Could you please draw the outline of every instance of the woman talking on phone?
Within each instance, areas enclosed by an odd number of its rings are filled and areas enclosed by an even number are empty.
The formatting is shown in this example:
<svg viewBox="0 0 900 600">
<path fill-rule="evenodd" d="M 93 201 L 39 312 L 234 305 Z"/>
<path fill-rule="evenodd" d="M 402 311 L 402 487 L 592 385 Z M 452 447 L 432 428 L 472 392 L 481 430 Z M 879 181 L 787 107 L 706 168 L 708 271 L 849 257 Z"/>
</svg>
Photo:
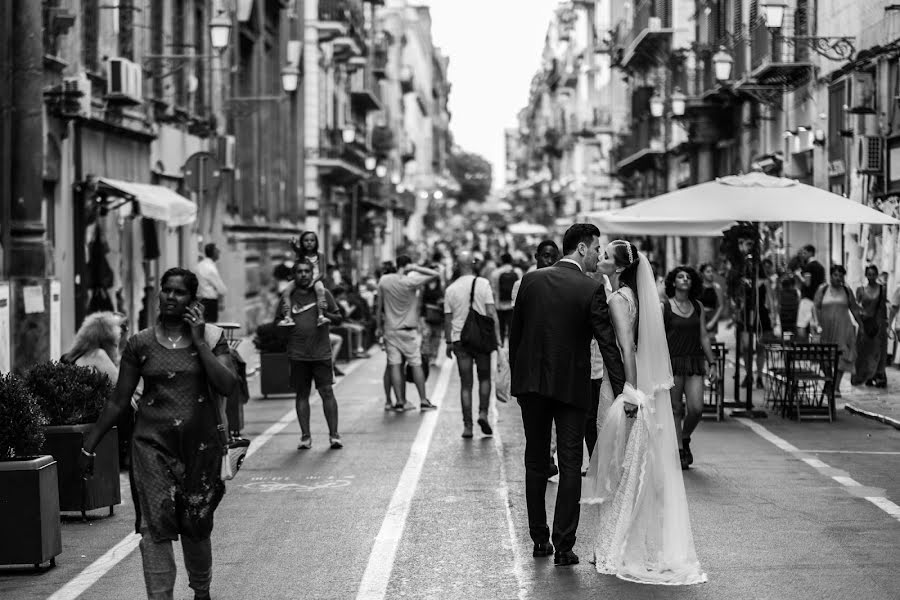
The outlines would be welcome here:
<svg viewBox="0 0 900 600">
<path fill-rule="evenodd" d="M 666 277 L 665 288 L 667 299 L 663 304 L 663 316 L 675 385 L 670 390 L 671 401 L 682 469 L 687 469 L 693 461 L 690 445 L 691 434 L 701 419 L 703 410 L 704 378 L 707 374 L 714 383 L 718 376 L 715 358 L 709 339 L 702 305 L 699 300 L 703 284 L 697 271 L 690 267 L 680 266 L 671 271 Z"/>
<path fill-rule="evenodd" d="M 144 380 L 144 390 L 136 415 L 132 445 L 131 482 L 136 511 L 136 531 L 142 535 L 140 546 L 148 600 L 169 600 L 173 599 L 176 570 L 172 542 L 181 538 L 185 565 L 195 600 L 208 600 L 211 581 L 212 553 L 210 540 L 214 512 L 225 491 L 220 472 L 223 449 L 217 431 L 218 398 L 214 403 L 212 394 L 229 395 L 237 380 L 221 330 L 204 322 L 202 305 L 197 300 L 198 281 L 194 272 L 175 267 L 164 274 L 160 282 L 158 323 L 129 338 L 122 355 L 117 385 L 94 427 L 84 439 L 79 463 L 85 476 L 93 474 L 94 448 L 128 405 L 140 379 Z"/>
</svg>

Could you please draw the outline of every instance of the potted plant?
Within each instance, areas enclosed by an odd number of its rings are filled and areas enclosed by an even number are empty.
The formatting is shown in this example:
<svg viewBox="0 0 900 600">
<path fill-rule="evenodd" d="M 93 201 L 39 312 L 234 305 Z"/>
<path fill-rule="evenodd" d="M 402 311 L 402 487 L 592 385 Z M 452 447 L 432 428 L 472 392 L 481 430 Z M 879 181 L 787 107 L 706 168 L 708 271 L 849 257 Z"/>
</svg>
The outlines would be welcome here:
<svg viewBox="0 0 900 600">
<path fill-rule="evenodd" d="M 118 439 L 115 426 L 100 442 L 95 449 L 96 454 L 94 476 L 86 480 L 82 478 L 78 465 L 78 457 L 83 445 L 83 438 L 96 421 L 113 388 L 107 376 L 93 369 L 64 363 L 48 362 L 37 365 L 25 374 L 26 385 L 37 400 L 47 418 L 47 425 L 44 429 L 45 439 L 42 452 L 53 455 L 58 463 L 60 511 L 79 511 L 85 519 L 87 511 L 109 506 L 109 514 L 113 515 L 113 507 L 121 502 Z"/>
<path fill-rule="evenodd" d="M 271 395 L 284 395 L 293 393 L 290 383 L 290 362 L 286 353 L 288 333 L 288 328 L 280 327 L 273 323 L 269 323 L 258 326 L 254 340 L 254 344 L 260 355 L 260 385 L 263 398 L 267 398 Z"/>
<path fill-rule="evenodd" d="M 46 420 L 37 401 L 20 378 L 9 374 L 0 377 L 0 509 L 0 564 L 9 565 L 33 564 L 37 567 L 48 561 L 55 566 L 55 556 L 61 553 L 61 539 L 57 469 L 57 464 L 53 456 L 39 456 L 44 439 L 43 426 Z"/>
</svg>

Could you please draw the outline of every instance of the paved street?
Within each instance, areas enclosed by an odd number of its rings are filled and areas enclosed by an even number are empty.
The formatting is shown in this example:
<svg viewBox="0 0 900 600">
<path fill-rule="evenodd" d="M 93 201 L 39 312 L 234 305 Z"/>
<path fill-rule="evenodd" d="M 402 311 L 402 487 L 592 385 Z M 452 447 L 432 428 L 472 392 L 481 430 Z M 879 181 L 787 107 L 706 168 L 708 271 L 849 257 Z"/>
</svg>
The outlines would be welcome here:
<svg viewBox="0 0 900 600">
<path fill-rule="evenodd" d="M 252 453 L 215 516 L 213 597 L 218 599 L 487 598 L 744 598 L 748 599 L 897 598 L 895 570 L 900 560 L 900 515 L 892 501 L 900 501 L 900 431 L 841 411 L 837 423 L 784 421 L 777 417 L 751 422 L 735 419 L 702 423 L 693 443 L 697 461 L 685 477 L 698 553 L 711 581 L 705 585 L 674 589 L 635 585 L 597 574 L 587 561 L 594 518 L 590 510 L 583 511 L 577 548 L 584 562 L 573 569 L 554 569 L 551 559 L 533 560 L 526 527 L 522 457 L 524 443 L 517 405 L 500 405 L 495 413 L 497 436 L 462 441 L 457 375 L 449 362 L 429 380 L 432 398 L 441 405 L 438 413 L 385 414 L 380 382 L 383 356 L 376 352 L 371 359 L 351 365 L 337 388 L 345 450 L 328 450 L 320 403 L 313 406 L 313 449 L 302 453 L 294 449 L 300 437 L 290 399 L 252 400 L 247 407 L 246 435 L 255 439 Z M 45 598 L 106 600 L 143 597 L 143 578 L 132 531 L 133 509 L 125 502 L 112 518 L 64 521 L 63 550 L 55 568 L 42 573 L 0 571 L 0 598 L 12 600 Z M 179 554 L 178 598 L 191 598 Z M 84 574 L 84 570 L 124 539 L 120 548 Z"/>
</svg>

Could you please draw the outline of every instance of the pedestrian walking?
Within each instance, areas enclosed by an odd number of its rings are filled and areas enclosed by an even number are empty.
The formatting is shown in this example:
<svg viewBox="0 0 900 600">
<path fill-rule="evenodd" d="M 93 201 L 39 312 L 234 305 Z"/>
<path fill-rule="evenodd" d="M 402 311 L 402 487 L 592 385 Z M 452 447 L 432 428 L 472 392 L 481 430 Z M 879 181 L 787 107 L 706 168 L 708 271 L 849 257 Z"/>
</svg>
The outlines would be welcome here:
<svg viewBox="0 0 900 600">
<path fill-rule="evenodd" d="M 584 274 L 596 270 L 600 252 L 599 231 L 593 224 L 578 223 L 569 228 L 563 239 L 564 258 L 555 265 L 526 274 L 518 292 L 510 332 L 511 392 L 520 403 L 526 440 L 525 459 L 526 498 L 530 535 L 534 543 L 533 557 L 555 554 L 554 564 L 562 566 L 576 565 L 580 561 L 573 551 L 580 510 L 581 474 L 586 416 L 590 403 L 590 340 L 592 336 L 598 341 L 606 372 L 616 397 L 623 391 L 625 371 L 610 318 L 603 286 Z M 546 517 L 545 496 L 549 466 L 551 430 L 556 423 L 560 475 L 557 496 L 552 544 Z"/>
<path fill-rule="evenodd" d="M 708 332 L 714 337 L 718 330 L 718 324 L 724 310 L 725 302 L 725 297 L 723 287 L 715 280 L 716 272 L 712 264 L 705 263 L 700 266 L 699 271 L 702 278 L 702 288 L 700 296 L 700 301 L 703 307 L 703 314 L 704 322 Z"/>
<path fill-rule="evenodd" d="M 856 356 L 857 352 L 856 339 L 857 335 L 854 327 L 853 318 L 857 323 L 861 322 L 861 314 L 855 297 L 845 282 L 846 270 L 841 264 L 833 264 L 830 271 L 830 281 L 821 285 L 816 293 L 814 303 L 819 319 L 820 342 L 837 344 L 840 355 L 833 385 L 834 397 L 841 397 L 840 386 L 844 373 L 849 372 L 852 376 L 855 372 Z M 831 382 L 826 382 L 826 395 L 832 388 Z"/>
<path fill-rule="evenodd" d="M 220 303 L 226 292 L 227 288 L 218 270 L 216 263 L 220 257 L 220 252 L 215 243 L 205 244 L 204 251 L 205 257 L 198 262 L 195 272 L 199 282 L 198 296 L 204 308 L 204 317 L 207 322 L 213 323 L 218 322 L 219 318 Z"/>
<path fill-rule="evenodd" d="M 341 449 L 343 445 L 338 429 L 338 407 L 333 388 L 335 374 L 334 369 L 330 330 L 329 324 L 319 325 L 318 320 L 319 315 L 327 316 L 329 323 L 340 324 L 341 315 L 333 296 L 326 289 L 323 301 L 319 299 L 319 295 L 314 288 L 314 276 L 312 267 L 308 261 L 298 261 L 294 266 L 295 284 L 289 297 L 289 308 L 292 324 L 287 343 L 287 352 L 290 363 L 291 384 L 295 392 L 295 407 L 301 430 L 301 439 L 297 450 L 306 450 L 312 447 L 310 424 L 310 406 L 309 399 L 313 382 L 322 400 L 323 409 L 329 432 L 329 441 L 332 449 Z M 287 313 L 284 305 L 280 303 L 276 317 L 276 323 L 283 323 Z"/>
<path fill-rule="evenodd" d="M 421 308 L 421 328 L 423 336 L 422 346 L 423 368 L 429 365 L 434 365 L 438 355 L 444 327 L 444 290 L 440 276 L 431 280 L 422 288 L 420 300 Z M 431 267 L 439 272 L 439 264 Z"/>
<path fill-rule="evenodd" d="M 118 382 L 95 425 L 85 437 L 79 463 L 84 476 L 92 475 L 95 448 L 129 404 L 140 380 L 145 384 L 135 424 L 132 451 L 132 494 L 135 499 L 136 531 L 141 534 L 140 546 L 148 600 L 172 600 L 176 576 L 176 569 L 172 543 L 180 537 L 190 586 L 194 591 L 196 600 L 209 600 L 212 575 L 212 550 L 210 538 L 214 512 L 225 492 L 220 473 L 223 450 L 218 432 L 216 410 L 223 410 L 213 393 L 227 397 L 238 383 L 222 331 L 205 323 L 203 306 L 198 301 L 198 277 L 189 270 L 174 267 L 161 277 L 159 297 L 159 322 L 129 338 L 122 355 Z M 206 340 L 217 337 L 218 341 L 211 344 Z"/>
<path fill-rule="evenodd" d="M 805 245 L 798 254 L 797 259 L 799 266 L 794 272 L 800 286 L 801 299 L 798 311 L 797 324 L 798 337 L 802 340 L 806 340 L 811 332 L 818 330 L 821 324 L 816 309 L 815 297 L 817 292 L 825 282 L 825 269 L 815 258 L 816 248 L 812 245 Z"/>
<path fill-rule="evenodd" d="M 410 256 L 402 255 L 395 260 L 399 272 L 384 274 L 379 282 L 376 312 L 376 337 L 383 337 L 385 345 L 393 390 L 398 399 L 403 398 L 403 389 L 405 385 L 404 362 L 410 367 L 419 396 L 421 412 L 438 408 L 427 399 L 422 361 L 421 346 L 422 339 L 419 330 L 419 315 L 418 292 L 429 281 L 440 276 L 437 271 L 412 264 Z M 416 408 L 409 402 L 404 399 L 403 404 L 394 405 L 393 410 L 400 412 Z"/>
<path fill-rule="evenodd" d="M 861 320 L 857 335 L 857 355 L 854 374 L 851 379 L 851 384 L 883 388 L 887 385 L 886 371 L 888 326 L 887 294 L 884 286 L 878 282 L 878 268 L 870 263 L 865 270 L 867 284 L 856 289 L 856 299 L 861 311 Z"/>
<path fill-rule="evenodd" d="M 446 289 L 444 302 L 445 318 L 445 336 L 448 342 L 446 350 L 448 359 L 456 356 L 461 385 L 460 396 L 463 421 L 463 438 L 468 439 L 473 437 L 472 409 L 473 365 L 477 370 L 479 405 L 477 422 L 483 434 L 489 437 L 493 432 L 488 420 L 491 389 L 491 354 L 468 347 L 460 341 L 462 331 L 470 311 L 475 311 L 492 319 L 498 348 L 500 344 L 499 323 L 493 295 L 488 280 L 475 275 L 473 256 L 469 251 L 461 251 L 456 258 L 460 276 Z"/>
<path fill-rule="evenodd" d="M 700 275 L 691 267 L 681 266 L 672 270 L 666 277 L 666 289 L 667 301 L 663 303 L 663 318 L 674 381 L 673 387 L 669 389 L 682 470 L 687 469 L 694 462 L 690 446 L 691 435 L 702 418 L 703 408 L 704 380 L 708 377 L 713 386 L 719 376 L 714 354 L 710 343 L 700 296 L 703 288 Z"/>
<path fill-rule="evenodd" d="M 513 264 L 513 258 L 509 253 L 505 253 L 500 256 L 501 265 L 492 272 L 490 277 L 491 287 L 494 293 L 495 305 L 500 327 L 500 337 L 502 344 L 506 342 L 514 304 L 511 296 L 516 283 L 523 275 Z"/>
</svg>

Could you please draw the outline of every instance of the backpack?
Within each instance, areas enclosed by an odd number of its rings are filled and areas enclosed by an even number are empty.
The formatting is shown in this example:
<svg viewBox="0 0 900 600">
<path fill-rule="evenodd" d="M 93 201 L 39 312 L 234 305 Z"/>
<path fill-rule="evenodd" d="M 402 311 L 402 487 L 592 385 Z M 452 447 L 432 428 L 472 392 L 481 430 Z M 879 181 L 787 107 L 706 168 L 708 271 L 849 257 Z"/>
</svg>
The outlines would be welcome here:
<svg viewBox="0 0 900 600">
<path fill-rule="evenodd" d="M 500 301 L 508 302 L 512 302 L 512 293 L 515 283 L 519 279 L 519 275 L 513 270 L 511 269 L 504 272 L 498 277 L 498 292 Z"/>
</svg>

